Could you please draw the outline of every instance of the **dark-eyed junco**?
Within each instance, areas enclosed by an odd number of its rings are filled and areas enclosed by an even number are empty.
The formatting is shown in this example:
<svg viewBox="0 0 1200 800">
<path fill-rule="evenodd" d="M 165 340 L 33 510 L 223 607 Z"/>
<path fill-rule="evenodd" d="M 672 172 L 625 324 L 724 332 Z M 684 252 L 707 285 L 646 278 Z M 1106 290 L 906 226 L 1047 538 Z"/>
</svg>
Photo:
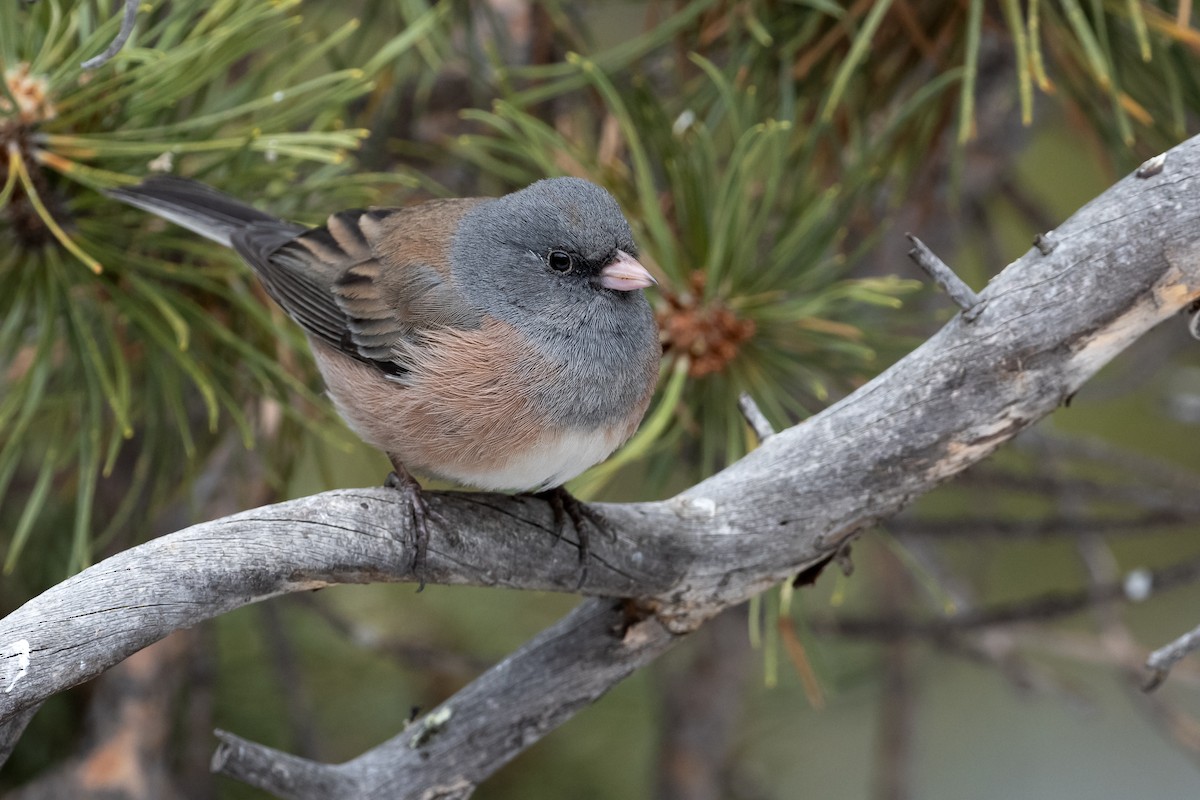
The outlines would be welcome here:
<svg viewBox="0 0 1200 800">
<path fill-rule="evenodd" d="M 389 483 L 409 493 L 417 532 L 416 565 L 423 569 L 429 512 L 408 470 L 480 489 L 548 493 L 560 530 L 569 514 L 585 547 L 584 517 L 600 525 L 594 514 L 557 487 L 608 456 L 634 433 L 647 407 L 657 381 L 660 350 L 654 317 L 641 289 L 656 282 L 638 261 L 629 226 L 611 194 L 578 178 L 545 179 L 505 197 L 437 200 L 406 208 L 339 211 L 322 227 L 310 228 L 278 219 L 197 182 L 173 177 L 152 177 L 137 186 L 112 190 L 109 194 L 234 249 L 254 270 L 268 292 L 305 331 L 329 392 L 341 415 L 363 439 L 388 454 L 398 476 Z"/>
</svg>

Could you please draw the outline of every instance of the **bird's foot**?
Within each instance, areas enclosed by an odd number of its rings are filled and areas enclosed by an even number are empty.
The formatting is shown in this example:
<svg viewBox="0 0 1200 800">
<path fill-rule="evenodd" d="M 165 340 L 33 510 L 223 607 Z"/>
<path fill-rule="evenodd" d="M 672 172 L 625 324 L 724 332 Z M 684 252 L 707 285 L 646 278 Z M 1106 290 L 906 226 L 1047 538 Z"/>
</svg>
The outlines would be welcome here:
<svg viewBox="0 0 1200 800">
<path fill-rule="evenodd" d="M 419 483 L 402 466 L 396 465 L 396 470 L 389 474 L 384 485 L 401 493 L 409 505 L 413 526 L 413 571 L 419 582 L 418 593 L 424 590 L 429 537 L 429 520 L 437 515 L 429 506 Z"/>
<path fill-rule="evenodd" d="M 602 534 L 613 535 L 608 522 L 602 514 L 570 494 L 564 486 L 559 487 L 534 494 L 533 496 L 546 501 L 551 507 L 554 517 L 556 544 L 563 539 L 568 517 L 575 530 L 579 545 L 580 574 L 576 589 L 581 588 L 586 580 L 588 572 L 588 559 L 590 551 L 589 524 Z"/>
</svg>

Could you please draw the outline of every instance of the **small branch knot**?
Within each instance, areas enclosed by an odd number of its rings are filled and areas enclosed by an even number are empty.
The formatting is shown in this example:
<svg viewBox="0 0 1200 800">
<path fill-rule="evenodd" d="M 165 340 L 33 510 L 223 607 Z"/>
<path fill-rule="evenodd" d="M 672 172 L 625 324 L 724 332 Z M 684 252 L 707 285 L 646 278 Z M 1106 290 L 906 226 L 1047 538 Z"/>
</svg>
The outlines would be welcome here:
<svg viewBox="0 0 1200 800">
<path fill-rule="evenodd" d="M 470 797 L 476 786 L 465 778 L 459 778 L 448 784 L 432 787 L 421 795 L 421 800 L 465 800 Z"/>
<path fill-rule="evenodd" d="M 1136 176 L 1140 179 L 1146 179 L 1157 175 L 1163 172 L 1167 155 L 1166 153 L 1161 153 L 1146 160 L 1136 171 Z"/>
<path fill-rule="evenodd" d="M 1049 255 L 1058 247 L 1058 242 L 1053 236 L 1053 232 L 1038 233 L 1032 242 L 1042 255 Z"/>
</svg>

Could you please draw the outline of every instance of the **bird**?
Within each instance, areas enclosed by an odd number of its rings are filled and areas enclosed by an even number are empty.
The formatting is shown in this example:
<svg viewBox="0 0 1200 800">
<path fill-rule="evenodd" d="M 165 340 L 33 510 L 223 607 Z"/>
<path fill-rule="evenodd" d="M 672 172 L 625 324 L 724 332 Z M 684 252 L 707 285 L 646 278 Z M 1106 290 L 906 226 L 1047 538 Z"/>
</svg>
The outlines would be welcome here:
<svg viewBox="0 0 1200 800">
<path fill-rule="evenodd" d="M 354 209 L 332 213 L 323 226 L 309 227 L 278 218 L 195 180 L 156 174 L 138 184 L 106 190 L 110 196 L 179 225 L 235 251 L 250 266 L 267 293 L 303 331 L 334 407 L 354 433 L 386 454 L 394 468 L 385 484 L 403 493 L 413 514 L 414 572 L 424 588 L 431 510 L 414 475 L 442 479 L 473 489 L 530 494 L 550 502 L 559 540 L 569 517 L 579 540 L 580 586 L 586 578 L 589 523 L 604 531 L 604 518 L 567 492 L 564 483 L 605 459 L 634 434 L 650 402 L 658 379 L 661 350 L 654 313 L 643 291 L 657 282 L 640 262 L 629 224 L 612 194 L 594 183 L 575 177 L 547 178 L 499 198 L 436 199 L 405 207 Z"/>
</svg>

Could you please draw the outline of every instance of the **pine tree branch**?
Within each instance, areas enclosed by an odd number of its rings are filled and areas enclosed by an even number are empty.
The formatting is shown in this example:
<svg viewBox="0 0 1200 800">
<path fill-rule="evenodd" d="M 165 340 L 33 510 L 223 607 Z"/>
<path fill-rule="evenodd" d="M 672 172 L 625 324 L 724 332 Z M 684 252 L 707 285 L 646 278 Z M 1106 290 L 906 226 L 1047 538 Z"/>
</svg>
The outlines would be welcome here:
<svg viewBox="0 0 1200 800">
<path fill-rule="evenodd" d="M 497 768 L 717 612 L 803 569 L 833 557 L 856 533 L 981 459 L 1068 400 L 1084 381 L 1150 328 L 1187 308 L 1200 294 L 1200 142 L 1198 137 L 1170 151 L 1160 174 L 1122 180 L 1053 231 L 1054 249 L 1032 249 L 993 280 L 979 296 L 986 304 L 970 325 L 959 316 L 894 367 L 820 415 L 773 436 L 735 464 L 667 502 L 599 506 L 620 535 L 594 541 L 584 594 L 606 599 L 591 599 L 397 737 L 343 766 L 313 764 L 239 740 L 220 749 L 218 768 L 286 797 L 325 797 L 334 785 L 340 797 L 464 797 Z M 0 742 L 44 698 L 92 677 L 170 631 L 274 595 L 341 582 L 412 581 L 409 515 L 389 489 L 328 492 L 198 525 L 118 554 L 39 596 L 0 622 Z M 539 501 L 494 495 L 430 493 L 431 504 L 446 522 L 434 527 L 429 556 L 429 582 L 572 591 L 578 578 L 574 543 L 554 544 L 550 509 Z"/>
</svg>

